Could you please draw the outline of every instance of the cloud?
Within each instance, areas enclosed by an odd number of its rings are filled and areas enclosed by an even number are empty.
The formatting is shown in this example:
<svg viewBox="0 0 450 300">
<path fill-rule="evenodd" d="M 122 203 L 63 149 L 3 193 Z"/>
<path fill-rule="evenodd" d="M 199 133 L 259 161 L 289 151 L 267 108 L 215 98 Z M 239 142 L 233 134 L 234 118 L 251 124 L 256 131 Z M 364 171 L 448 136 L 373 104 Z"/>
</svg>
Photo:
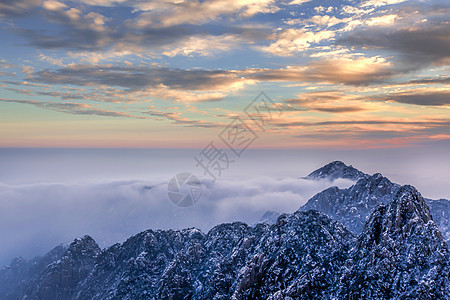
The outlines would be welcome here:
<svg viewBox="0 0 450 300">
<path fill-rule="evenodd" d="M 77 103 L 65 102 L 61 103 L 25 100 L 20 100 L 4 99 L 0 98 L 0 102 L 7 102 L 32 105 L 41 108 L 69 114 L 84 115 L 93 115 L 107 117 L 119 117 L 141 119 L 150 119 L 159 121 L 166 120 L 172 121 L 175 124 L 180 124 L 186 127 L 207 128 L 223 127 L 225 124 L 222 122 L 210 122 L 203 120 L 199 120 L 183 117 L 181 112 L 177 112 L 171 111 L 167 112 L 158 110 L 153 107 L 146 109 L 141 113 L 146 116 L 139 115 L 135 115 L 124 112 L 99 109 L 95 108 L 88 104 L 82 103 Z M 41 94 L 45 96 L 45 93 Z"/>
<path fill-rule="evenodd" d="M 355 106 L 348 106 L 343 105 L 339 106 L 326 106 L 312 107 L 309 109 L 323 112 L 336 113 L 347 113 L 364 111 L 365 109 L 361 107 Z"/>
<path fill-rule="evenodd" d="M 393 25 L 398 17 L 396 14 L 391 14 L 387 15 L 384 15 L 376 17 L 373 17 L 365 21 L 365 23 L 369 26 L 378 26 L 382 27 L 385 26 L 389 26 Z"/>
<path fill-rule="evenodd" d="M 140 118 L 144 119 L 145 117 L 131 115 L 127 113 L 111 111 L 99 109 L 94 108 L 88 104 L 84 103 L 77 103 L 65 102 L 61 103 L 36 101 L 28 100 L 18 100 L 6 99 L 0 98 L 0 102 L 7 102 L 14 103 L 27 104 L 32 105 L 38 107 L 66 113 L 82 115 L 94 115 L 112 117 Z"/>
<path fill-rule="evenodd" d="M 370 109 L 365 104 L 360 97 L 339 91 L 331 90 L 326 91 L 317 91 L 299 94 L 297 98 L 288 99 L 284 101 L 289 107 L 296 108 L 306 111 L 310 110 L 315 111 L 333 113 L 348 113 L 359 112 Z"/>
<path fill-rule="evenodd" d="M 34 73 L 30 81 L 48 84 L 61 84 L 96 87 L 119 87 L 124 88 L 129 92 L 147 91 L 156 96 L 161 96 L 179 101 L 185 96 L 187 101 L 191 98 L 195 101 L 216 101 L 222 99 L 225 95 L 223 91 L 234 91 L 242 89 L 246 85 L 251 85 L 258 81 L 313 82 L 353 85 L 366 85 L 383 82 L 395 74 L 390 64 L 380 57 L 360 57 L 356 58 L 325 59 L 313 62 L 303 67 L 290 67 L 283 69 L 261 69 L 227 70 L 173 69 L 162 67 L 145 67 L 78 64 L 54 70 L 43 70 Z M 188 91 L 202 93 L 194 95 Z"/>
<path fill-rule="evenodd" d="M 435 90 L 429 91 L 417 89 L 418 90 L 408 91 L 402 92 L 392 93 L 382 98 L 388 101 L 394 101 L 400 103 L 412 104 L 416 105 L 429 106 L 450 106 L 450 91 L 446 90 Z"/>
<path fill-rule="evenodd" d="M 271 13 L 279 10 L 274 0 L 249 0 L 245 1 L 237 0 L 220 0 L 200 1 L 196 0 L 180 1 L 167 0 L 165 1 L 140 1 L 135 3 L 134 7 L 144 12 L 141 15 L 138 21 L 141 25 L 151 25 L 157 27 L 166 27 L 183 24 L 198 24 L 217 19 L 222 16 L 227 15 L 235 15 L 243 18 L 247 18 L 262 13 Z"/>
<path fill-rule="evenodd" d="M 448 50 L 450 47 L 450 29 L 447 24 L 437 25 L 428 24 L 428 26 L 403 28 L 399 28 L 392 30 L 378 29 L 366 29 L 350 33 L 346 36 L 337 40 L 338 44 L 353 46 L 366 47 L 370 49 L 381 49 L 398 52 L 404 61 L 403 68 L 413 70 L 427 66 L 431 64 L 436 65 L 448 65 L 450 57 L 450 53 Z"/>
<path fill-rule="evenodd" d="M 407 1 L 405 0 L 381 0 L 383 1 L 377 0 L 370 0 L 363 2 L 361 5 L 361 7 L 379 7 L 388 5 L 392 5 L 401 3 Z"/>
<path fill-rule="evenodd" d="M 238 73 L 241 74 L 247 74 L 249 78 L 262 81 L 312 82 L 317 82 L 337 84 L 356 85 L 367 85 L 377 83 L 385 82 L 396 73 L 391 64 L 381 57 L 377 56 L 373 57 L 339 58 L 318 60 L 301 67 L 288 67 L 284 69 L 249 69 Z"/>
<path fill-rule="evenodd" d="M 69 84 L 83 86 L 93 86 L 98 85 L 122 87 L 131 90 L 139 90 L 147 88 L 157 88 L 163 86 L 171 89 L 184 91 L 189 90 L 198 91 L 239 89 L 245 84 L 250 82 L 232 72 L 217 70 L 195 70 L 172 69 L 161 67 L 126 67 L 102 65 L 88 65 L 80 64 L 54 70 L 44 70 L 35 73 L 32 81 L 51 84 Z"/>
<path fill-rule="evenodd" d="M 289 2 L 289 5 L 303 5 L 301 4 L 306 3 L 311 1 L 313 0 L 291 0 L 293 1 Z"/>
<path fill-rule="evenodd" d="M 335 33 L 332 31 L 321 31 L 317 32 L 307 31 L 303 29 L 286 29 L 274 34 L 274 39 L 277 40 L 268 46 L 258 48 L 263 51 L 274 55 L 285 56 L 290 56 L 296 53 L 303 52 L 310 48 L 311 44 L 316 44 L 324 40 L 329 40 L 333 38 Z"/>
<path fill-rule="evenodd" d="M 352 18 L 346 18 L 340 19 L 333 16 L 323 15 L 317 15 L 312 17 L 306 21 L 308 21 L 317 25 L 329 27 L 342 23 L 346 23 L 352 20 Z"/>
<path fill-rule="evenodd" d="M 274 123 L 275 126 L 286 127 L 309 127 L 318 126 L 341 125 L 384 125 L 388 124 L 395 125 L 416 125 L 429 126 L 433 127 L 440 126 L 448 127 L 450 124 L 450 120 L 438 120 L 416 121 L 401 121 L 392 119 L 390 120 L 354 120 L 338 121 L 334 120 L 332 121 L 310 122 L 302 121 L 282 122 Z"/>
<path fill-rule="evenodd" d="M 212 128 L 224 126 L 225 125 L 220 122 L 216 123 L 204 121 L 205 120 L 194 120 L 187 118 L 181 116 L 182 112 L 167 112 L 155 110 L 152 110 L 145 113 L 147 114 L 154 117 L 162 117 L 169 120 L 174 121 L 175 124 L 179 124 L 186 125 L 189 127 L 206 128 Z"/>
<path fill-rule="evenodd" d="M 3 0 L 0 4 L 0 18 L 8 18 L 22 16 L 28 14 L 33 9 L 39 5 L 42 1 L 40 0 Z"/>
<path fill-rule="evenodd" d="M 168 49 L 163 51 L 162 54 L 167 56 L 172 57 L 179 55 L 188 56 L 192 56 L 196 55 L 205 56 L 212 55 L 210 54 L 236 49 L 238 44 L 243 40 L 235 35 L 230 35 L 218 36 L 208 35 L 206 36 L 192 36 L 177 44 L 173 46 L 167 46 Z"/>
<path fill-rule="evenodd" d="M 450 140 L 450 120 L 443 118 L 430 118 L 418 120 L 412 120 L 409 118 L 380 118 L 364 119 L 360 116 L 354 117 L 359 119 L 345 118 L 339 114 L 339 118 L 327 121 L 312 121 L 306 116 L 301 118 L 297 117 L 287 118 L 273 123 L 273 125 L 290 132 L 292 136 L 302 140 L 302 143 L 306 144 L 321 145 L 329 147 L 331 145 L 353 149 L 354 147 L 371 148 L 396 147 L 410 147 L 422 143 L 429 143 L 438 140 Z"/>
<path fill-rule="evenodd" d="M 39 183 L 24 185 L 12 185 L 0 184 L 0 232 L 2 239 L 2 246 L 0 250 L 0 264 L 4 265 L 16 256 L 21 255 L 29 258 L 37 254 L 42 254 L 62 242 L 69 242 L 76 237 L 87 234 L 91 235 L 104 247 L 117 242 L 122 242 L 131 235 L 150 228 L 159 229 L 197 227 L 205 231 L 222 222 L 242 221 L 254 224 L 268 209 L 283 212 L 291 212 L 297 209 L 316 193 L 332 184 L 327 181 L 312 181 L 293 178 L 278 179 L 267 177 L 261 177 L 246 180 L 222 179 L 213 184 L 207 180 L 203 181 L 203 196 L 195 206 L 184 209 L 177 208 L 167 198 L 167 181 L 145 181 L 133 180 L 98 183 Z M 351 185 L 351 181 L 339 180 L 332 183 L 343 187 Z"/>
<path fill-rule="evenodd" d="M 139 7 L 147 5 L 153 5 L 155 10 L 142 12 L 141 10 L 124 19 L 112 19 L 89 9 L 84 6 L 70 7 L 75 2 L 65 3 L 52 0 L 43 2 L 40 14 L 44 25 L 53 24 L 58 26 L 42 26 L 42 28 L 30 28 L 13 26 L 12 30 L 27 40 L 28 45 L 44 49 L 66 49 L 72 52 L 71 57 L 75 57 L 78 52 L 90 52 L 96 57 L 117 55 L 121 57 L 125 53 L 131 53 L 153 57 L 163 52 L 170 56 L 179 55 L 206 55 L 217 52 L 230 50 L 234 44 L 246 42 L 249 38 L 260 39 L 266 37 L 268 28 L 260 26 L 239 26 L 228 23 L 218 24 L 212 27 L 202 26 L 200 16 L 204 16 L 209 21 L 219 16 L 222 10 L 245 14 L 256 14 L 262 12 L 264 7 L 269 7 L 272 0 L 267 0 L 265 5 L 262 1 L 229 1 L 217 0 L 201 2 L 193 1 L 180 2 L 176 1 L 150 2 L 138 2 L 134 4 L 128 1 L 120 4 Z M 204 15 L 198 10 L 209 9 L 216 11 L 219 15 Z M 118 3 L 100 1 L 96 4 L 114 5 Z M 208 49 L 204 43 L 207 39 L 211 40 Z M 161 18 L 163 14 L 167 14 L 167 18 Z M 189 13 L 188 8 L 194 11 Z"/>
</svg>

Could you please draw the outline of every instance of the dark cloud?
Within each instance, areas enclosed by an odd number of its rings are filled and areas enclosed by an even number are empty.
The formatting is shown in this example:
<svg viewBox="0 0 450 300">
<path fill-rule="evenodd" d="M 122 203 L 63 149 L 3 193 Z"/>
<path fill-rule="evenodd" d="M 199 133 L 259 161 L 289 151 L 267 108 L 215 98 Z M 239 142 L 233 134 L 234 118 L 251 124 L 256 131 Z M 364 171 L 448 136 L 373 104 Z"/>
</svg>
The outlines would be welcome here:
<svg viewBox="0 0 450 300">
<path fill-rule="evenodd" d="M 46 31 L 30 29 L 15 28 L 14 31 L 26 39 L 30 46 L 46 49 L 56 49 L 61 48 L 80 51 L 91 51 L 102 50 L 111 45 L 111 39 L 112 37 L 105 33 L 100 33 L 86 29 L 84 30 L 74 30 L 64 31 L 58 34 L 43 33 Z"/>
<path fill-rule="evenodd" d="M 104 30 L 98 31 L 93 28 L 72 23 L 62 24 L 59 28 L 60 32 L 48 32 L 40 30 L 17 28 L 13 30 L 26 39 L 31 46 L 47 49 L 64 49 L 78 51 L 103 51 L 112 49 L 125 50 L 135 50 L 136 54 L 141 49 L 145 47 L 156 50 L 160 50 L 169 45 L 174 44 L 197 34 L 195 29 L 183 26 L 176 26 L 169 28 L 146 29 L 137 31 L 127 31 L 126 28 L 115 28 L 105 26 Z"/>
<path fill-rule="evenodd" d="M 40 0 L 2 0 L 0 3 L 0 18 L 3 17 L 15 17 L 22 16 L 27 14 L 41 2 Z"/>
<path fill-rule="evenodd" d="M 371 49 L 382 49 L 399 53 L 405 64 L 397 66 L 397 69 L 405 71 L 412 70 L 424 67 L 430 64 L 437 64 L 435 65 L 447 64 L 450 57 L 450 28 L 446 22 L 445 24 L 428 24 L 422 27 L 416 27 L 402 28 L 390 30 L 383 28 L 366 29 L 350 33 L 337 41 L 338 44 L 363 47 Z"/>
<path fill-rule="evenodd" d="M 215 89 L 226 89 L 231 84 L 244 80 L 232 72 L 217 70 L 195 70 L 172 69 L 159 67 L 155 68 L 151 67 L 120 67 L 96 65 L 77 65 L 70 67 L 62 68 L 54 71 L 50 70 L 45 70 L 37 72 L 31 80 L 37 82 L 52 84 L 69 84 L 83 86 L 101 85 L 110 86 L 117 86 L 132 90 L 139 90 L 147 88 L 157 88 L 163 85 L 171 89 L 182 90 L 192 90 L 199 91 Z"/>
<path fill-rule="evenodd" d="M 53 4 L 46 2 L 39 11 L 42 19 L 45 23 L 58 25 L 53 27 L 37 28 L 23 28 L 13 27 L 14 31 L 26 39 L 29 45 L 45 49 L 63 49 L 75 51 L 99 51 L 116 50 L 121 51 L 128 50 L 137 53 L 145 48 L 158 51 L 166 50 L 168 46 L 175 46 L 196 36 L 225 36 L 234 35 L 239 36 L 239 41 L 264 39 L 271 33 L 269 28 L 246 26 L 239 26 L 227 24 L 214 24 L 206 27 L 201 24 L 185 24 L 176 22 L 163 26 L 158 22 L 154 22 L 154 15 L 146 17 L 147 12 L 135 13 L 131 19 L 118 19 L 114 20 L 93 11 L 82 11 L 82 7 L 74 8 L 61 3 Z"/>
<path fill-rule="evenodd" d="M 162 47 L 180 40 L 181 38 L 190 36 L 195 34 L 195 29 L 185 26 L 176 26 L 165 28 L 133 28 L 131 21 L 123 20 L 116 22 L 109 22 L 109 19 L 98 13 L 92 12 L 84 12 L 79 9 L 69 7 L 62 3 L 56 4 L 48 4 L 44 3 L 43 8 L 39 11 L 43 21 L 58 26 L 44 29 L 40 28 L 13 28 L 14 31 L 26 39 L 31 46 L 47 49 L 57 49 L 61 48 L 70 50 L 81 51 L 102 51 L 115 47 L 121 50 L 130 49 L 134 49 L 138 46 L 150 46 L 154 48 Z"/>
<path fill-rule="evenodd" d="M 428 106 L 443 106 L 450 105 L 450 91 L 430 91 L 428 92 L 399 93 L 391 94 L 385 97 L 384 96 L 384 100 L 389 100 L 401 103 Z"/>
<path fill-rule="evenodd" d="M 450 84 L 450 77 L 442 77 L 440 78 L 428 78 L 413 80 L 411 80 L 405 83 L 400 83 L 403 84 L 407 85 L 420 84 Z"/>
<path fill-rule="evenodd" d="M 334 107 L 328 106 L 330 107 L 322 106 L 320 107 L 311 107 L 311 110 L 319 111 L 323 112 L 338 113 L 344 113 L 357 112 L 364 111 L 365 109 L 361 107 L 353 106 L 342 106 Z"/>
</svg>

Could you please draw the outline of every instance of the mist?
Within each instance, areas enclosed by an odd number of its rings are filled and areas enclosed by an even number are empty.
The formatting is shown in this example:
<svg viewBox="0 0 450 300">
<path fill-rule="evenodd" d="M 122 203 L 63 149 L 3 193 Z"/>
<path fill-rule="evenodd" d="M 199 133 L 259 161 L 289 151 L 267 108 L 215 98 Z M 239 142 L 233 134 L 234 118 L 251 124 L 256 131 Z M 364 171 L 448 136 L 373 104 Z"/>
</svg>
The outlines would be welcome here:
<svg viewBox="0 0 450 300">
<path fill-rule="evenodd" d="M 435 145 L 431 148 L 352 150 L 249 150 L 240 158 L 214 182 L 195 166 L 193 158 L 200 150 L 196 149 L 175 150 L 171 149 L 0 149 L 0 232 L 1 236 L 0 265 L 8 265 L 12 258 L 19 256 L 29 259 L 37 255 L 42 255 L 61 243 L 69 243 L 77 237 L 89 234 L 103 247 L 122 242 L 132 235 L 147 229 L 176 229 L 196 227 L 206 232 L 215 225 L 225 222 L 240 221 L 253 224 L 268 210 L 279 212 L 294 212 L 315 194 L 332 185 L 337 185 L 342 188 L 350 186 L 352 181 L 340 180 L 334 182 L 305 180 L 300 178 L 333 160 L 341 160 L 370 175 L 377 172 L 400 184 L 413 184 L 426 198 L 450 198 L 448 148 Z M 176 207 L 167 197 L 167 183 L 172 177 L 180 172 L 190 172 L 200 178 L 202 185 L 202 197 L 194 206 L 186 208 Z"/>
<path fill-rule="evenodd" d="M 259 177 L 244 181 L 240 180 L 208 181 L 203 186 L 203 195 L 196 205 L 186 208 L 176 207 L 167 197 L 167 182 L 121 181 L 90 184 L 76 184 L 42 183 L 19 185 L 0 184 L 0 234 L 2 238 L 2 246 L 0 250 L 0 261 L 2 265 L 7 264 L 15 255 L 30 258 L 38 254 L 43 254 L 60 243 L 68 243 L 75 238 L 87 234 L 92 236 L 103 248 L 118 242 L 122 242 L 132 235 L 147 229 L 177 229 L 196 227 L 206 232 L 215 225 L 225 222 L 241 221 L 253 224 L 268 210 L 283 212 L 294 212 L 314 194 L 332 185 L 327 180 L 319 181 L 301 180 L 294 178 L 277 179 L 266 177 Z M 342 180 L 333 183 L 342 187 L 350 186 L 352 181 Z"/>
</svg>

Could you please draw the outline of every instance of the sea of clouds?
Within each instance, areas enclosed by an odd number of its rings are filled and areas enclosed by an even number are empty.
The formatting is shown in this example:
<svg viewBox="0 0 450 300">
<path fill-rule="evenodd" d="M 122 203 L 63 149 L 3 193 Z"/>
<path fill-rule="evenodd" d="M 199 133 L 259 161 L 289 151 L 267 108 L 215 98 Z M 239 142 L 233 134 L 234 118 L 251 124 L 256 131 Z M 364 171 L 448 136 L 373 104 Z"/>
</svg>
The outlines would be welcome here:
<svg viewBox="0 0 450 300">
<path fill-rule="evenodd" d="M 255 177 L 247 180 L 237 179 L 225 179 L 214 182 L 207 180 L 202 182 L 202 196 L 195 205 L 185 208 L 178 207 L 169 200 L 167 192 L 167 181 L 156 182 L 140 181 L 139 180 L 89 183 L 39 183 L 16 185 L 0 184 L 0 234 L 1 238 L 0 261 L 2 265 L 7 264 L 15 255 L 30 258 L 38 254 L 42 254 L 61 243 L 68 243 L 75 238 L 86 234 L 90 235 L 103 247 L 122 242 L 130 236 L 146 229 L 177 229 L 196 227 L 206 232 L 214 226 L 224 222 L 242 221 L 251 224 L 256 223 L 266 211 L 287 212 L 295 211 L 316 193 L 332 185 L 328 180 L 316 181 L 294 178 Z M 339 180 L 332 183 L 341 187 L 351 186 L 352 182 L 348 180 Z"/>
</svg>

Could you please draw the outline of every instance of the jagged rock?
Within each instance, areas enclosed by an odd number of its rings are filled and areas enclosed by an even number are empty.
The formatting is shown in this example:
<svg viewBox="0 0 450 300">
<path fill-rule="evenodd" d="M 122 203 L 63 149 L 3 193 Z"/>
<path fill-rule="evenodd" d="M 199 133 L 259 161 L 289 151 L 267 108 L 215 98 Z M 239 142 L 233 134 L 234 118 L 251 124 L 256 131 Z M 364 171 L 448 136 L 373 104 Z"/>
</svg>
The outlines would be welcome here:
<svg viewBox="0 0 450 300">
<path fill-rule="evenodd" d="M 340 288 L 338 294 L 340 299 L 450 299 L 450 269 L 448 248 L 431 216 L 428 206 L 418 191 L 413 186 L 402 186 L 390 204 L 380 206 L 374 211 L 359 237 L 356 245 L 350 253 L 350 258 L 346 264 L 339 284 Z"/>
<path fill-rule="evenodd" d="M 377 205 L 390 202 L 400 186 L 392 182 L 378 173 L 371 176 L 366 176 L 350 187 L 346 189 L 340 189 L 337 187 L 331 187 L 313 196 L 300 210 L 305 211 L 312 209 L 321 211 L 332 218 L 341 222 L 355 233 L 360 233 L 371 212 L 374 210 Z"/>
<path fill-rule="evenodd" d="M 88 276 L 92 269 L 97 256 L 101 250 L 92 238 L 87 235 L 82 238 L 78 238 L 70 244 L 63 256 L 58 260 L 46 266 L 43 271 L 32 278 L 22 291 L 20 298 L 33 299 L 69 299 L 73 297 L 76 291 L 78 284 Z"/>
</svg>

